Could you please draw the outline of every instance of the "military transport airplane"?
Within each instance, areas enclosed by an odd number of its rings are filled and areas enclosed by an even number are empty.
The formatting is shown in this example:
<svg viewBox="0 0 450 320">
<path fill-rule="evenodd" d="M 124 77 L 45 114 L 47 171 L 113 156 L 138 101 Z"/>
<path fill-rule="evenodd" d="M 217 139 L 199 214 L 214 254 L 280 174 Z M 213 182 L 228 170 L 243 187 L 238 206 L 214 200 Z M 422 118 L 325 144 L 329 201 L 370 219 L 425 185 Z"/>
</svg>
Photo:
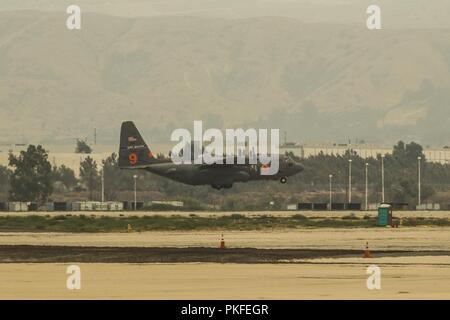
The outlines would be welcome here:
<svg viewBox="0 0 450 320">
<path fill-rule="evenodd" d="M 158 159 L 150 150 L 132 121 L 127 121 L 122 123 L 120 136 L 119 167 L 122 169 L 141 169 L 180 182 L 191 185 L 211 185 L 214 189 L 231 188 L 234 182 L 245 182 L 253 180 L 278 180 L 283 184 L 287 182 L 287 177 L 294 175 L 302 171 L 303 167 L 292 159 L 286 156 L 280 156 L 279 161 L 279 171 L 274 175 L 261 175 L 261 168 L 265 167 L 261 163 L 255 164 L 248 164 L 248 157 L 245 164 L 236 164 L 236 160 L 231 164 L 194 164 L 174 164 L 171 159 Z"/>
</svg>

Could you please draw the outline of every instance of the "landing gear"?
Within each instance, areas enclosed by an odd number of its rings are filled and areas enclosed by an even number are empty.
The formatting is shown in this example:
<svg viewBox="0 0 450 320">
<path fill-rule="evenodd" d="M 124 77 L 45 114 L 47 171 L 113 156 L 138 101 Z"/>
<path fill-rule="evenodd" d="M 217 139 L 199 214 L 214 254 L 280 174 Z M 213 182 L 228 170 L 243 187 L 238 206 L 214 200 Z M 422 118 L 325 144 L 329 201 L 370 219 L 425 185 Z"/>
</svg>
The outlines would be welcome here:
<svg viewBox="0 0 450 320">
<path fill-rule="evenodd" d="M 287 178 L 285 177 L 281 177 L 280 180 L 281 183 L 284 184 L 287 182 Z"/>
</svg>

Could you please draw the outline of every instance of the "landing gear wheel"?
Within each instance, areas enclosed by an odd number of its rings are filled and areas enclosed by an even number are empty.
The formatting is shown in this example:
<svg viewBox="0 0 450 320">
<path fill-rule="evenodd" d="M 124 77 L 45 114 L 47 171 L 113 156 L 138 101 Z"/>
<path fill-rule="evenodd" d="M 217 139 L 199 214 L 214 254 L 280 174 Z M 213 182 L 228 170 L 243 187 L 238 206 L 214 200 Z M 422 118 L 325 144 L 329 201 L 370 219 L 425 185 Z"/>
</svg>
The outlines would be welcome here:
<svg viewBox="0 0 450 320">
<path fill-rule="evenodd" d="M 285 177 L 281 177 L 280 180 L 281 183 L 284 184 L 287 182 L 287 178 Z"/>
</svg>

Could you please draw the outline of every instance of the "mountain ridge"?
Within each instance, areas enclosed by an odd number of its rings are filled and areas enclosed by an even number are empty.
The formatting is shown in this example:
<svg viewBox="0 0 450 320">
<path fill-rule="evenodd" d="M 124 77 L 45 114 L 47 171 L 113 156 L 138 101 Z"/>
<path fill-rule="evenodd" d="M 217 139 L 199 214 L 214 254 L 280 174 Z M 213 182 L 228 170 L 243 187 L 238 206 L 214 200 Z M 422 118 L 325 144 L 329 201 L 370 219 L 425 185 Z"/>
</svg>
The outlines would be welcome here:
<svg viewBox="0 0 450 320">
<path fill-rule="evenodd" d="M 89 13 L 83 15 L 82 31 L 70 31 L 65 28 L 65 14 L 17 11 L 0 13 L 0 90 L 0 140 L 33 142 L 68 140 L 89 135 L 96 127 L 99 131 L 99 141 L 109 142 L 116 137 L 121 120 L 136 120 L 146 134 L 168 140 L 171 131 L 178 127 L 192 128 L 192 120 L 203 119 L 207 126 L 220 128 L 242 126 L 276 127 L 289 132 L 289 136 L 296 140 L 362 138 L 376 142 L 403 138 L 444 143 L 449 140 L 445 129 L 450 117 L 448 108 L 450 80 L 450 36 L 446 30 L 385 30 L 370 32 L 366 29 L 332 24 L 309 24 L 290 18 L 262 17 L 237 20 L 197 17 L 163 16 L 144 18 L 115 17 Z"/>
</svg>

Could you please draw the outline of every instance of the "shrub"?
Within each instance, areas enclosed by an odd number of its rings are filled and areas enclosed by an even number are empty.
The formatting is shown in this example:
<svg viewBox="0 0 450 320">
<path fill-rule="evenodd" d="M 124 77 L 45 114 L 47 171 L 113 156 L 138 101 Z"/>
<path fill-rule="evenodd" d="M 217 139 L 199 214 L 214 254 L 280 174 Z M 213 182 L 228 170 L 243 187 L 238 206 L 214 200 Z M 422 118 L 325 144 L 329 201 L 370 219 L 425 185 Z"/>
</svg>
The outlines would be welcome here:
<svg viewBox="0 0 450 320">
<path fill-rule="evenodd" d="M 296 214 L 292 216 L 293 219 L 298 220 L 305 220 L 309 219 L 305 216 L 301 214 Z"/>
</svg>

